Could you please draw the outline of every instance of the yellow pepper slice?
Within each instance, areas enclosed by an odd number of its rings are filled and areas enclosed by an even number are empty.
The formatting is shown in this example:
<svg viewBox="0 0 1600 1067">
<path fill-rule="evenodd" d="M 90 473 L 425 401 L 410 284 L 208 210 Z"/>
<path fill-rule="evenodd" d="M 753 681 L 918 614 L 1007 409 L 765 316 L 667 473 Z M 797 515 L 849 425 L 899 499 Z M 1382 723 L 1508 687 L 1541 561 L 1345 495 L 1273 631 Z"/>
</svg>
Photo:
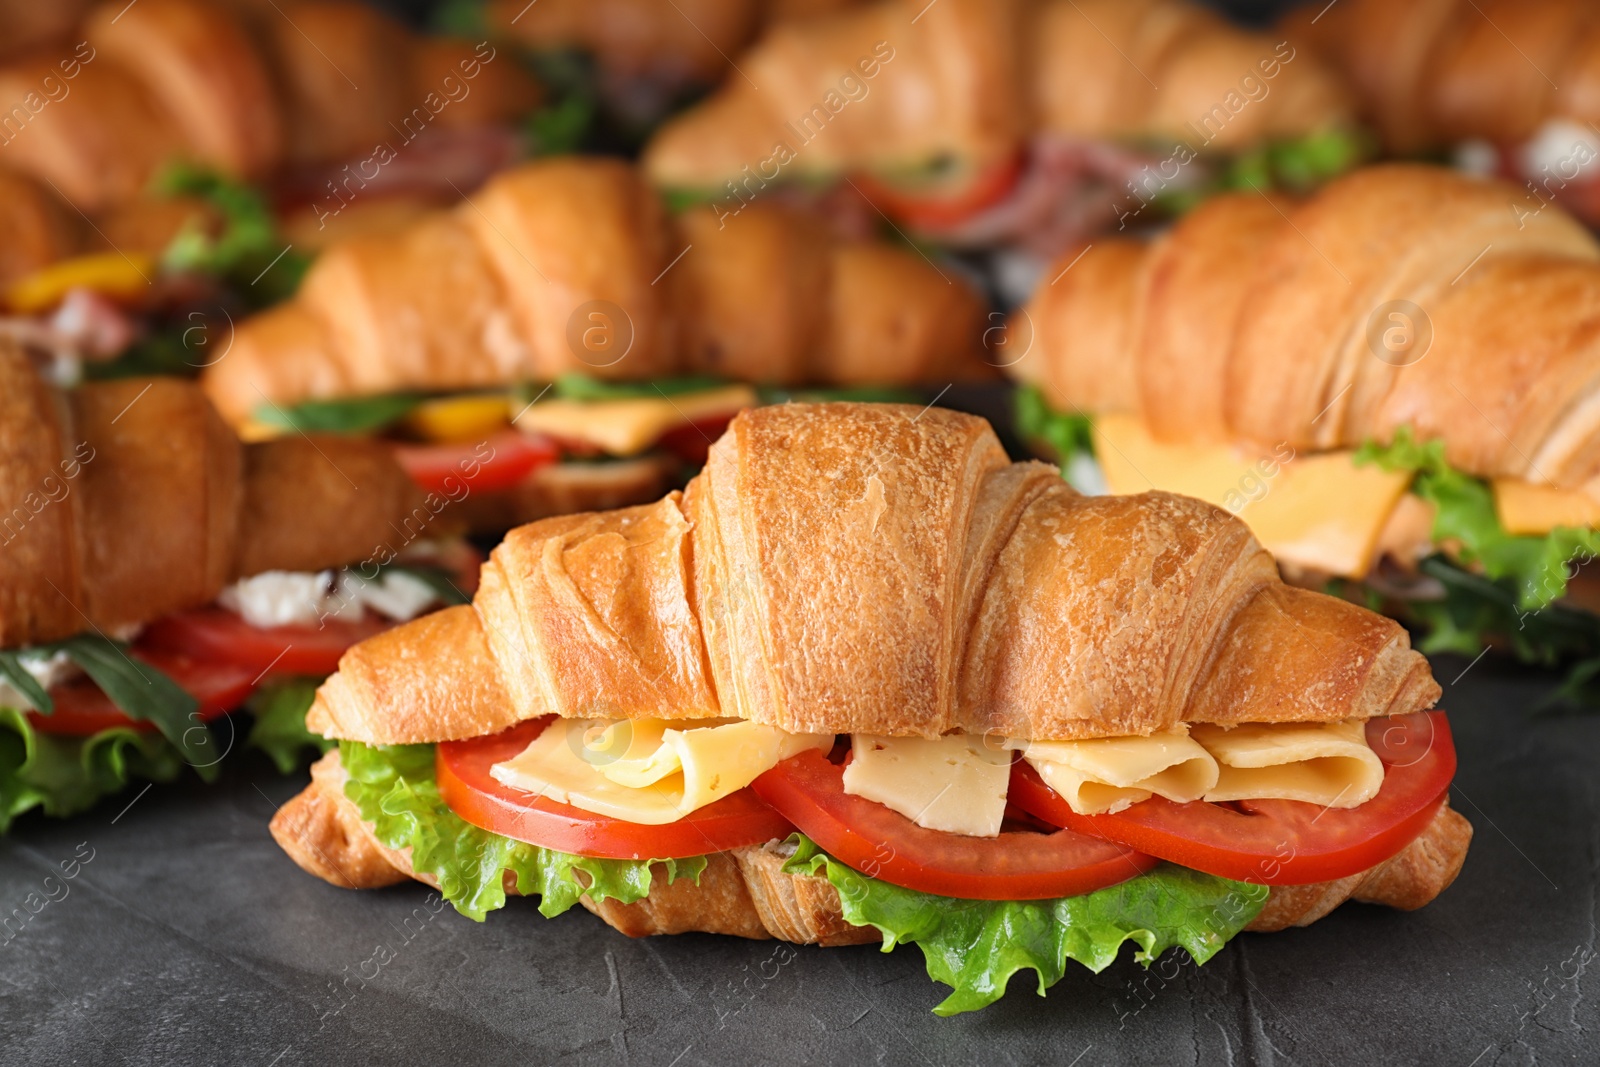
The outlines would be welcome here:
<svg viewBox="0 0 1600 1067">
<path fill-rule="evenodd" d="M 405 417 L 405 425 L 411 432 L 429 441 L 451 443 L 476 441 L 509 425 L 511 412 L 509 395 L 500 393 L 450 397 L 425 401 Z"/>
<path fill-rule="evenodd" d="M 39 270 L 14 283 L 6 293 L 6 303 L 16 312 L 27 314 L 45 311 L 57 305 L 75 288 L 84 288 L 116 298 L 130 299 L 139 295 L 149 287 L 156 274 L 156 264 L 150 256 L 109 252 L 66 259 Z"/>
</svg>

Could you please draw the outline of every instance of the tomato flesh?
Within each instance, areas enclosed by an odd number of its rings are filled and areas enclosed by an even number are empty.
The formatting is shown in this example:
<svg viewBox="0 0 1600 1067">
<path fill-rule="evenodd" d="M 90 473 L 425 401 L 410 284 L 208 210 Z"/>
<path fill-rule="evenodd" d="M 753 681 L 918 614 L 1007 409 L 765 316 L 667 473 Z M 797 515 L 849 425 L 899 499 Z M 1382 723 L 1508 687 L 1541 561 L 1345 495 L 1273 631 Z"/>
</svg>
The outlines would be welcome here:
<svg viewBox="0 0 1600 1067">
<path fill-rule="evenodd" d="M 204 723 L 217 718 L 241 704 L 252 691 L 256 671 L 234 664 L 209 662 L 161 650 L 138 647 L 130 651 L 130 656 L 161 671 L 199 702 L 198 720 Z M 49 692 L 54 704 L 54 714 L 46 715 L 33 710 L 28 713 L 29 723 L 42 732 L 61 735 L 87 736 L 109 729 L 123 727 L 152 732 L 157 728 L 149 721 L 132 719 L 122 712 L 90 678 L 81 677 L 54 687 Z"/>
<path fill-rule="evenodd" d="M 734 411 L 725 414 L 703 418 L 666 432 L 658 442 L 658 446 L 692 464 L 702 465 L 707 461 L 710 445 L 721 436 L 734 416 Z"/>
<path fill-rule="evenodd" d="M 141 636 L 141 645 L 186 654 L 200 660 L 239 665 L 261 673 L 271 671 L 278 674 L 327 675 L 337 670 L 340 657 L 349 647 L 389 628 L 393 623 L 372 615 L 358 621 L 328 620 L 321 626 L 314 625 L 256 628 L 231 611 L 213 606 L 164 617 L 148 626 Z"/>
<path fill-rule="evenodd" d="M 1079 895 L 1125 881 L 1153 867 L 1159 861 L 1116 844 L 1065 829 L 1051 833 L 1005 832 L 988 839 L 926 829 L 885 805 L 844 792 L 843 767 L 813 749 L 782 762 L 756 779 L 751 788 L 832 857 L 871 877 L 914 890 L 963 899 L 996 900 L 1047 899 Z"/>
<path fill-rule="evenodd" d="M 1013 768 L 1009 797 L 1020 807 L 1048 822 L 1129 846 L 1147 854 L 1214 875 L 1265 885 L 1299 885 L 1335 880 L 1364 871 L 1396 854 L 1424 830 L 1444 801 L 1456 768 L 1456 754 L 1445 713 L 1436 711 L 1368 721 L 1367 740 L 1385 766 L 1385 778 L 1377 796 L 1357 808 L 1335 809 L 1304 802 L 1281 800 L 1240 801 L 1227 805 L 1199 801 L 1181 804 L 1155 796 L 1115 814 L 1080 815 L 1046 785 L 1032 766 L 1021 760 Z"/>
<path fill-rule="evenodd" d="M 465 487 L 475 491 L 493 492 L 513 488 L 535 470 L 556 460 L 560 454 L 555 442 L 548 438 L 507 428 L 476 443 L 415 445 L 397 443 L 394 448 L 397 461 L 416 484 L 425 490 L 453 496 Z"/>
<path fill-rule="evenodd" d="M 435 768 L 441 796 L 453 811 L 469 823 L 496 834 L 543 847 L 595 858 L 660 859 L 693 857 L 783 838 L 793 832 L 790 823 L 748 789 L 741 789 L 666 825 L 643 825 L 597 814 L 506 786 L 492 777 L 490 768 L 521 753 L 554 718 L 549 716 L 521 723 L 493 736 L 438 744 Z"/>
<path fill-rule="evenodd" d="M 889 179 L 866 174 L 856 177 L 856 184 L 865 197 L 890 217 L 922 230 L 937 230 L 955 227 L 1004 199 L 1018 183 L 1024 166 L 1023 152 L 1016 151 L 977 167 L 956 182 L 928 188 L 914 188 L 898 184 Z"/>
</svg>

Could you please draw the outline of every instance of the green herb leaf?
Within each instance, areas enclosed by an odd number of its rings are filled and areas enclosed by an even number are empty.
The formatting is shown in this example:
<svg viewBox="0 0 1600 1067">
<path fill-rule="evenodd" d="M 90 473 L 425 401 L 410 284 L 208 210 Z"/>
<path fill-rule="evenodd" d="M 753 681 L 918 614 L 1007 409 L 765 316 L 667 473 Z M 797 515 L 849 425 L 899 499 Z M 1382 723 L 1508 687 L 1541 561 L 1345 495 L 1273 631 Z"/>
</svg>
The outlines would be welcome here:
<svg viewBox="0 0 1600 1067">
<path fill-rule="evenodd" d="M 165 270 L 203 273 L 228 280 L 255 307 L 267 306 L 293 295 L 311 261 L 295 253 L 278 232 L 275 219 L 264 196 L 254 188 L 210 169 L 177 163 L 156 178 L 155 192 L 170 197 L 190 196 L 204 200 L 219 212 L 224 220 L 221 234 L 211 235 L 198 221 L 185 226 L 173 239 L 161 258 Z"/>
<path fill-rule="evenodd" d="M 438 34 L 482 41 L 491 36 L 484 0 L 445 0 L 436 6 L 429 20 L 432 30 Z"/>
<path fill-rule="evenodd" d="M 264 403 L 255 410 L 253 417 L 264 425 L 310 433 L 364 434 L 385 428 L 414 410 L 425 398 L 417 394 L 396 393 L 376 396 L 306 401 L 288 408 Z"/>
<path fill-rule="evenodd" d="M 82 634 L 46 647 L 65 651 L 105 694 L 118 709 L 131 718 L 153 723 L 165 738 L 196 766 L 208 766 L 216 761 L 210 751 L 211 735 L 198 720 L 198 701 L 163 673 L 148 664 L 133 660 L 119 644 L 98 635 Z"/>
<path fill-rule="evenodd" d="M 660 379 L 650 382 L 610 382 L 575 373 L 566 373 L 558 376 L 550 392 L 557 398 L 584 401 L 604 401 L 628 399 L 668 397 L 718 388 L 729 384 L 726 379 L 705 375 Z"/>
<path fill-rule="evenodd" d="M 532 143 L 532 157 L 539 157 L 570 154 L 579 151 L 587 141 L 597 119 L 597 104 L 592 98 L 578 95 L 570 95 L 536 110 L 526 121 L 527 134 Z"/>
<path fill-rule="evenodd" d="M 275 764 L 281 773 L 289 774 L 301 766 L 307 753 L 319 755 L 335 747 L 335 742 L 306 730 L 305 719 L 321 680 L 308 678 L 294 678 L 266 684 L 252 694 L 245 706 L 255 719 L 246 744 L 265 753 Z"/>
<path fill-rule="evenodd" d="M 757 389 L 759 398 L 762 404 L 846 402 L 915 404 L 921 402 L 921 396 L 915 389 L 887 386 L 823 387 L 794 388 L 769 386 Z"/>
<path fill-rule="evenodd" d="M 513 872 L 519 893 L 541 895 L 540 912 L 551 918 L 571 908 L 581 896 L 632 903 L 649 894 L 653 877 L 652 866 L 661 865 L 669 883 L 684 876 L 697 882 L 706 865 L 705 858 L 631 861 L 587 858 L 531 845 L 485 831 L 462 820 L 442 801 L 434 775 L 434 745 L 372 746 L 344 740 L 340 744 L 341 761 L 349 778 L 344 789 L 384 845 L 397 849 L 410 848 L 414 870 L 436 877 L 442 894 L 461 914 L 478 921 L 505 904 L 504 871 Z"/>
<path fill-rule="evenodd" d="M 1065 467 L 1075 455 L 1094 457 L 1092 420 L 1086 415 L 1079 413 L 1066 414 L 1053 410 L 1038 386 L 1029 384 L 1017 389 L 1015 405 L 1018 432 L 1025 438 L 1045 442 L 1053 451 L 1059 464 Z"/>
<path fill-rule="evenodd" d="M 13 651 L 0 650 L 0 675 L 30 703 L 32 708 L 47 716 L 54 713 L 54 704 L 48 693 L 23 666 L 17 652 Z"/>
<path fill-rule="evenodd" d="M 66 817 L 86 810 L 105 797 L 121 791 L 134 780 L 169 781 L 177 777 L 185 767 L 182 755 L 159 734 L 121 727 L 84 737 L 54 735 L 35 730 L 22 710 L 0 707 L 0 835 L 8 831 L 15 818 L 36 808 L 53 817 Z"/>
<path fill-rule="evenodd" d="M 946 1016 L 981 1008 L 999 999 L 1017 970 L 1034 969 L 1040 995 L 1063 977 L 1069 958 L 1098 973 L 1114 961 L 1123 943 L 1132 940 L 1140 947 L 1134 958 L 1147 965 L 1169 947 L 1181 946 L 1202 965 L 1259 913 L 1269 894 L 1267 887 L 1226 880 L 1166 863 L 1122 883 L 1076 897 L 1019 902 L 966 900 L 921 893 L 868 877 L 828 856 L 802 834 L 790 838 L 797 851 L 782 869 L 787 873 L 823 874 L 839 894 L 845 919 L 855 925 L 876 927 L 884 936 L 883 951 L 914 941 L 923 952 L 930 977 L 952 987 L 952 993 L 933 1010 Z"/>
</svg>

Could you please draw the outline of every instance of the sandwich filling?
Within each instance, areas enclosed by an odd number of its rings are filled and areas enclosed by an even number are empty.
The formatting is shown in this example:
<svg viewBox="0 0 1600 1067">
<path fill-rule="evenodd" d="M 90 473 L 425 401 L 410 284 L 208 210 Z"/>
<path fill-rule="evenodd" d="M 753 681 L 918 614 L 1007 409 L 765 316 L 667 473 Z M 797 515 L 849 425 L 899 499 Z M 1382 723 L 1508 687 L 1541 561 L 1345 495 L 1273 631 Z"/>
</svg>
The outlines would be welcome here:
<svg viewBox="0 0 1600 1067">
<path fill-rule="evenodd" d="M 1288 579 L 1376 604 L 1385 603 L 1427 631 L 1420 649 L 1476 655 L 1491 639 L 1507 642 L 1522 659 L 1544 663 L 1600 656 L 1600 624 L 1579 568 L 1600 553 L 1600 491 L 1591 486 L 1571 491 L 1510 478 L 1483 479 L 1450 466 L 1441 440 L 1420 442 L 1404 431 L 1387 444 L 1371 442 L 1358 449 L 1301 455 L 1288 445 L 1265 451 L 1225 445 L 1178 445 L 1157 440 L 1137 417 L 1126 415 L 1065 415 L 1051 410 L 1036 387 L 1028 386 L 1018 398 L 1019 425 L 1026 436 L 1046 443 L 1059 454 L 1066 475 L 1081 491 L 1126 494 L 1161 489 L 1200 498 L 1238 515 L 1278 561 Z"/>
<path fill-rule="evenodd" d="M 462 542 L 416 542 L 395 566 L 355 567 L 311 573 L 273 571 L 243 579 L 224 589 L 214 604 L 168 616 L 110 635 L 84 634 L 48 645 L 0 651 L 0 833 L 20 814 L 37 807 L 54 817 L 77 813 L 136 779 L 170 781 L 188 765 L 208 780 L 238 739 L 268 755 L 285 774 L 330 745 L 306 730 L 304 720 L 320 679 L 336 670 L 342 653 L 353 644 L 441 605 L 464 602 L 475 581 L 478 554 Z M 203 728 L 242 705 L 252 714 L 252 728 L 243 740 L 231 729 Z"/>
<path fill-rule="evenodd" d="M 1068 958 L 1100 971 L 1132 939 L 1146 962 L 1175 944 L 1203 963 L 1259 914 L 1273 886 L 1329 881 L 1366 871 L 1402 850 L 1430 823 L 1446 800 L 1455 754 L 1442 713 L 1419 713 L 1385 721 L 1178 726 L 1152 735 L 1059 741 L 986 738 L 958 733 L 935 739 L 801 734 L 740 720 L 533 719 L 492 737 L 433 745 L 379 746 L 340 741 L 346 794 L 389 849 L 409 849 L 414 871 L 432 876 L 459 911 L 476 919 L 505 904 L 507 877 L 520 893 L 538 893 L 542 913 L 555 916 L 580 901 L 635 903 L 661 884 L 701 877 L 712 853 L 776 849 L 785 873 L 822 877 L 835 889 L 845 921 L 881 932 L 886 949 L 915 940 L 927 955 L 929 974 L 953 988 L 938 1013 L 970 1011 L 999 999 L 1016 970 L 1036 970 L 1041 991 L 1062 977 Z"/>
</svg>

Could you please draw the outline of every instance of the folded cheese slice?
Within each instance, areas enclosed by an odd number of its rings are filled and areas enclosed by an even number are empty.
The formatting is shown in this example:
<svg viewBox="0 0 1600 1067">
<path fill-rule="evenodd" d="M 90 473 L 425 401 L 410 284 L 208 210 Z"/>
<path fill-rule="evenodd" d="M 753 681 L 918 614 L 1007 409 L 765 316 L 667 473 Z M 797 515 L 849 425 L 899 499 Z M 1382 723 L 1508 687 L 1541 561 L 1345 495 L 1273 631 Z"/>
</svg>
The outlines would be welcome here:
<svg viewBox="0 0 1600 1067">
<path fill-rule="evenodd" d="M 731 385 L 698 392 L 597 401 L 552 398 L 528 406 L 514 419 L 518 428 L 529 433 L 543 433 L 564 440 L 583 442 L 614 456 L 634 456 L 651 447 L 667 432 L 712 418 L 729 415 L 760 402 L 755 389 L 745 385 Z"/>
<path fill-rule="evenodd" d="M 1200 799 L 1218 785 L 1219 771 L 1217 762 L 1207 750 L 1190 737 L 1187 725 L 1182 725 L 1148 736 L 1128 736 L 1089 740 L 1013 742 L 1046 783 L 1079 814 L 1115 813 L 1156 794 L 1181 804 Z"/>
<path fill-rule="evenodd" d="M 1337 723 L 1244 724 L 1231 729 L 1207 724 L 1194 725 L 1191 736 L 1216 759 L 1220 771 L 1216 785 L 1205 793 L 1204 800 L 1287 799 L 1340 808 L 1354 808 L 1375 797 L 1385 776 L 1382 763 L 1365 741 L 1365 725 L 1357 720 Z"/>
<path fill-rule="evenodd" d="M 1122 496 L 1158 489 L 1195 497 L 1229 510 L 1245 521 L 1262 545 L 1281 561 L 1335 575 L 1362 577 L 1373 567 L 1380 534 L 1412 479 L 1411 473 L 1354 465 L 1352 451 L 1299 455 L 1282 447 L 1267 455 L 1224 444 L 1175 445 L 1157 440 L 1136 416 L 1104 415 L 1095 418 L 1095 447 L 1109 491 Z"/>
<path fill-rule="evenodd" d="M 646 825 L 667 824 L 744 787 L 780 761 L 811 748 L 827 751 L 835 740 L 832 734 L 791 734 L 773 727 L 742 720 L 681 728 L 683 723 L 660 719 L 620 721 L 585 719 L 556 719 L 519 755 L 492 767 L 491 775 L 505 785 L 594 813 Z"/>
<path fill-rule="evenodd" d="M 990 746 L 983 737 L 957 733 L 934 739 L 887 737 L 862 734 L 852 735 L 852 759 L 843 772 L 844 791 L 883 804 L 924 828 L 972 836 L 992 837 L 999 834 L 1006 804 L 1012 752 L 1002 744 Z"/>
</svg>

